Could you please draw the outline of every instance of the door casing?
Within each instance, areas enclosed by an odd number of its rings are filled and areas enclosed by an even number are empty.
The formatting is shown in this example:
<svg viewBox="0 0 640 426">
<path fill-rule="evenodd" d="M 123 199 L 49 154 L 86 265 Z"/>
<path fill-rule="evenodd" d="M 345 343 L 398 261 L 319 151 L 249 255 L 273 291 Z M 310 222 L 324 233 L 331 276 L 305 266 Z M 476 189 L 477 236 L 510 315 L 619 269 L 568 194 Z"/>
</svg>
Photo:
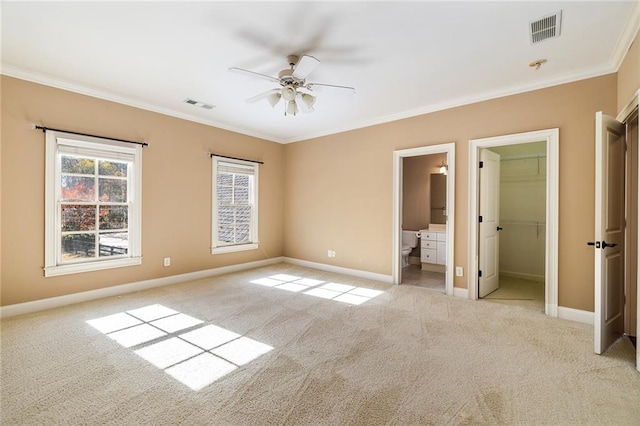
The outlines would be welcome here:
<svg viewBox="0 0 640 426">
<path fill-rule="evenodd" d="M 631 115 L 634 109 L 640 107 L 640 89 L 635 93 L 627 104 L 617 116 L 616 120 L 624 123 Z M 636 345 L 636 368 L 640 373 L 640 345 Z M 637 290 L 640 290 L 640 274 L 637 274 L 636 281 Z M 640 315 L 636 315 L 637 330 L 640 330 Z M 640 306 L 640 291 L 636 291 L 637 302 L 637 306 Z M 640 223 L 640 208 L 638 208 L 638 216 L 632 219 L 638 221 L 635 223 Z M 640 249 L 637 252 L 637 264 L 640 265 Z M 638 245 L 640 248 L 640 233 L 639 231 L 637 236 Z M 638 184 L 640 188 L 640 172 L 638 175 Z M 640 146 L 637 153 L 640 159 Z M 640 141 L 638 141 L 639 145 Z"/>
<path fill-rule="evenodd" d="M 393 283 L 397 285 L 401 283 L 402 263 L 401 249 L 402 245 L 402 235 L 401 231 L 402 221 L 402 175 L 403 177 L 402 158 L 409 157 L 446 153 L 447 157 L 446 161 L 448 169 L 447 174 L 447 244 L 445 289 L 446 295 L 453 295 L 454 248 L 455 212 L 455 143 L 448 143 L 394 151 L 393 156 L 393 191 L 392 258 L 392 273 Z"/>
<path fill-rule="evenodd" d="M 469 155 L 469 246 L 468 281 L 469 299 L 478 300 L 477 284 L 478 280 L 478 213 L 479 193 L 478 186 L 479 182 L 478 167 L 480 149 L 485 148 L 546 141 L 546 165 L 547 169 L 546 184 L 546 237 L 545 260 L 545 314 L 552 317 L 558 317 L 558 242 L 559 150 L 559 128 L 543 130 L 478 139 L 470 140 Z"/>
</svg>

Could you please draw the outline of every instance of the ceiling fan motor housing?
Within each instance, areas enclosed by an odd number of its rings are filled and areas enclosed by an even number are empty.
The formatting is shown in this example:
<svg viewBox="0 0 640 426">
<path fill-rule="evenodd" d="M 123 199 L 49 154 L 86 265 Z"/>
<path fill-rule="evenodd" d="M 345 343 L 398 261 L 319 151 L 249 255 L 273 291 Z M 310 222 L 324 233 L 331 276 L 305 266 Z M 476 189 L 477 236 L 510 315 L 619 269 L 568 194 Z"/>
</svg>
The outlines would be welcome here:
<svg viewBox="0 0 640 426">
<path fill-rule="evenodd" d="M 289 86 L 299 87 L 304 85 L 304 81 L 297 78 L 292 75 L 294 69 L 285 69 L 279 72 L 278 77 L 280 81 L 280 85 L 284 87 Z"/>
</svg>

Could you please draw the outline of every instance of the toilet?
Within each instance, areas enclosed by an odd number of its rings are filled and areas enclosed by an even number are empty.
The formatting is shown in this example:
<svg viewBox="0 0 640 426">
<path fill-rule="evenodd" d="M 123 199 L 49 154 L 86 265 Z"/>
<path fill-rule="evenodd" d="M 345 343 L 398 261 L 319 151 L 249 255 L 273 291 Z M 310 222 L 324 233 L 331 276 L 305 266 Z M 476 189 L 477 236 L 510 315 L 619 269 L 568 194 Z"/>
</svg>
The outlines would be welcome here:
<svg viewBox="0 0 640 426">
<path fill-rule="evenodd" d="M 418 231 L 406 230 L 402 230 L 402 267 L 406 267 L 409 266 L 409 255 L 413 249 L 418 246 Z"/>
</svg>

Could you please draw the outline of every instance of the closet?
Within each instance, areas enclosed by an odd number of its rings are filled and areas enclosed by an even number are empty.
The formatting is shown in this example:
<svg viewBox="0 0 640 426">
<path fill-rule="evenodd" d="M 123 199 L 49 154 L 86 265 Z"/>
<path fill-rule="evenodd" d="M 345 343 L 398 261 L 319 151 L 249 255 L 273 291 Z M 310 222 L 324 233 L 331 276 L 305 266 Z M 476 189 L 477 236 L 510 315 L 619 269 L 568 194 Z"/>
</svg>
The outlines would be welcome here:
<svg viewBox="0 0 640 426">
<path fill-rule="evenodd" d="M 503 228 L 500 233 L 499 268 L 500 276 L 511 277 L 540 282 L 544 282 L 545 266 L 546 224 L 545 220 L 546 204 L 546 142 L 540 142 L 493 148 L 500 156 L 500 226 Z"/>
</svg>

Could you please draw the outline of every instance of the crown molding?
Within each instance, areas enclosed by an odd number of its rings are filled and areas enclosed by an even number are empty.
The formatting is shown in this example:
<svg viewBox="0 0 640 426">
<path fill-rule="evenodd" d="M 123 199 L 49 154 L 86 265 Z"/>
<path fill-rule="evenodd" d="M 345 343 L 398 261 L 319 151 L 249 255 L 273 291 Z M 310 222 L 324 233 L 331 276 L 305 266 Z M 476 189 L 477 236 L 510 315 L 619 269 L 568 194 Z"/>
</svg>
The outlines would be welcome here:
<svg viewBox="0 0 640 426">
<path fill-rule="evenodd" d="M 624 59 L 624 58 L 635 38 L 640 30 L 640 1 L 636 1 L 632 10 L 628 18 L 625 26 L 612 53 L 609 61 L 611 65 L 615 70 L 617 72 Z"/>
<path fill-rule="evenodd" d="M 120 96 L 101 90 L 86 87 L 41 74 L 2 64 L 0 74 L 80 94 L 126 105 L 145 110 L 218 128 L 253 137 L 277 143 L 285 144 L 299 142 L 400 120 L 471 104 L 528 92 L 609 74 L 617 71 L 617 67 L 609 64 L 598 68 L 566 75 L 558 78 L 536 83 L 524 85 L 518 85 L 503 89 L 483 93 L 409 110 L 351 124 L 291 138 L 280 138 L 270 135 L 253 132 L 180 112 L 160 107 L 134 99 Z M 640 11 L 640 7 L 636 6 L 634 10 Z M 634 22 L 640 22 L 637 18 Z"/>
<path fill-rule="evenodd" d="M 414 117 L 430 113 L 481 102 L 543 89 L 609 74 L 616 72 L 613 66 L 607 64 L 598 68 L 570 74 L 557 78 L 537 83 L 513 86 L 508 88 L 459 98 L 453 100 L 426 106 L 389 115 L 366 121 L 358 122 L 351 125 L 334 128 L 295 138 L 284 139 L 281 143 L 285 144 L 306 141 L 312 139 L 386 123 Z"/>
<path fill-rule="evenodd" d="M 73 83 L 43 74 L 29 71 L 9 65 L 4 64 L 0 64 L 0 74 L 19 79 L 92 97 L 133 107 L 136 108 L 169 116 L 245 135 L 278 143 L 283 143 L 280 139 L 275 136 L 251 131 L 231 126 L 212 120 L 203 119 L 203 118 L 144 102 L 136 99 L 118 95 L 107 91 L 93 88 Z"/>
</svg>

